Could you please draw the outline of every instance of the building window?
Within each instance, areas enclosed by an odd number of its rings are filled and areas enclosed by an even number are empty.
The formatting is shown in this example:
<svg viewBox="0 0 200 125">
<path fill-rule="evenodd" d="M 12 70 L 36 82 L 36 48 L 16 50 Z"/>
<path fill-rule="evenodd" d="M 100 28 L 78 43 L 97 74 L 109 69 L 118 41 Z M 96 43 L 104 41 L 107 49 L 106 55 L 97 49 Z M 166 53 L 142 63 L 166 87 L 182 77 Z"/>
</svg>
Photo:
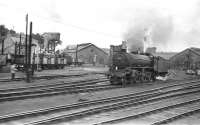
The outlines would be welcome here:
<svg viewBox="0 0 200 125">
<path fill-rule="evenodd" d="M 92 52 L 95 50 L 91 49 L 91 53 Z"/>
</svg>

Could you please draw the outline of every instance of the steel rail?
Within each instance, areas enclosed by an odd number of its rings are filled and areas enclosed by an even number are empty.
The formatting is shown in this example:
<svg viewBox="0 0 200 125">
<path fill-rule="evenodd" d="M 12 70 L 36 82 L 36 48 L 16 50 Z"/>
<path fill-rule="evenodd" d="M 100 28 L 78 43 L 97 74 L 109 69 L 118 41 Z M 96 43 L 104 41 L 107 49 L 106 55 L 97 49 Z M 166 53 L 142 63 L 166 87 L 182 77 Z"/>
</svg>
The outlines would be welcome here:
<svg viewBox="0 0 200 125">
<path fill-rule="evenodd" d="M 105 74 L 105 73 L 91 72 L 89 73 L 76 74 L 70 75 L 53 75 L 39 76 L 34 76 L 33 79 L 53 79 L 60 78 L 71 77 L 84 76 L 92 74 Z M 16 78 L 13 80 L 9 79 L 5 78 L 7 79 L 0 79 L 0 84 L 1 82 L 5 82 L 20 81 L 25 80 L 25 78 Z"/>
<path fill-rule="evenodd" d="M 143 104 L 147 104 L 148 103 L 165 99 L 175 97 L 182 96 L 186 94 L 199 93 L 200 91 L 199 87 L 198 90 L 194 90 L 190 92 L 183 92 L 173 95 L 164 96 L 152 98 L 144 100 L 130 99 L 131 100 L 121 102 L 114 104 L 98 107 L 74 113 L 63 115 L 55 117 L 48 118 L 43 120 L 36 121 L 31 123 L 26 123 L 23 125 L 36 125 L 47 124 L 51 124 L 59 121 L 66 120 L 66 119 L 69 120 L 76 119 L 81 117 L 85 117 L 89 115 L 95 114 L 103 112 L 107 112 L 109 111 L 123 108 L 135 105 Z"/>
<path fill-rule="evenodd" d="M 199 107 L 192 110 L 188 111 L 185 112 L 172 117 L 159 121 L 152 124 L 150 125 L 160 125 L 167 124 L 176 120 L 181 119 L 185 117 L 187 117 L 195 114 L 200 112 L 200 108 Z"/>
<path fill-rule="evenodd" d="M 106 98 L 98 100 L 88 101 L 80 103 L 76 103 L 71 105 L 67 105 L 52 107 L 44 109 L 37 110 L 25 112 L 19 113 L 3 116 L 0 117 L 0 122 L 3 121 L 5 121 L 13 119 L 21 118 L 26 116 L 37 115 L 46 114 L 50 112 L 53 112 L 62 110 L 66 110 L 74 108 L 82 107 L 84 106 L 95 105 L 99 103 L 107 103 L 115 101 L 119 101 L 128 99 L 133 98 L 137 99 L 138 97 L 138 100 L 145 99 L 152 97 L 159 93 L 161 93 L 161 91 L 157 91 L 160 90 L 162 90 L 170 88 L 175 86 L 188 85 L 187 81 L 186 83 L 183 84 L 171 85 L 150 90 L 136 93 L 133 93 L 125 95 L 114 97 Z M 179 89 L 171 90 L 171 92 L 173 92 L 177 90 L 181 90 L 180 87 Z M 170 93 L 168 92 L 162 92 L 164 94 Z M 194 86 L 192 85 L 190 85 L 186 88 L 190 87 Z M 183 91 L 185 88 L 182 88 Z M 193 82 L 195 83 L 194 80 Z"/>
<path fill-rule="evenodd" d="M 44 90 L 41 94 L 40 92 L 28 94 L 22 95 L 17 95 L 5 97 L 1 97 L 0 100 L 0 102 L 11 101 L 17 100 L 34 98 L 41 97 L 53 96 L 66 94 L 79 93 L 84 92 L 97 91 L 101 90 L 112 89 L 121 88 L 121 86 L 105 85 L 95 85 L 93 86 L 84 86 L 77 88 L 74 87 L 74 88 L 71 87 L 67 89 L 65 88 L 61 90 L 51 91 L 53 90 L 49 91 L 44 92 Z"/>
<path fill-rule="evenodd" d="M 0 92 L 0 97 L 8 96 L 10 95 L 14 95 L 22 93 L 26 94 L 25 93 L 29 94 L 27 93 L 33 93 L 39 91 L 37 92 L 41 91 L 54 90 L 61 88 L 65 88 L 63 87 L 68 88 L 77 87 L 87 85 L 94 85 L 99 82 L 107 82 L 110 80 L 104 79 L 93 79 L 89 80 L 85 80 L 77 81 L 69 83 L 61 83 L 49 85 L 34 86 L 30 87 L 23 87 L 10 90 L 9 88 L 6 92 Z"/>
<path fill-rule="evenodd" d="M 131 120 L 143 117 L 149 115 L 163 111 L 164 111 L 175 108 L 184 106 L 190 104 L 200 102 L 200 96 L 199 98 L 183 102 L 177 103 L 172 105 L 166 106 L 159 108 L 158 108 L 148 111 L 141 113 L 120 118 L 107 121 L 95 124 L 93 125 L 97 125 L 112 124 L 117 123 L 129 120 Z M 156 122 L 150 125 L 159 125 L 168 123 L 178 119 L 184 116 L 186 116 L 195 112 L 200 112 L 200 109 L 197 109 L 190 111 L 174 116 L 161 121 Z"/>
</svg>

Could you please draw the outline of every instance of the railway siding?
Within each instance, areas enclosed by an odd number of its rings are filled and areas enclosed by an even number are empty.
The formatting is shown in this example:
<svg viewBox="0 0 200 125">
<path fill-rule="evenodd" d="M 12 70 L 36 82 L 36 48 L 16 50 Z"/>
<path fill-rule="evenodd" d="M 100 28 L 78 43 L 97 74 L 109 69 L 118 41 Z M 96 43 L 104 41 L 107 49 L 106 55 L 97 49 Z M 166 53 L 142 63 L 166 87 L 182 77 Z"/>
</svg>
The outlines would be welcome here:
<svg viewBox="0 0 200 125">
<path fill-rule="evenodd" d="M 198 82 L 200 82 L 200 81 L 190 80 L 190 81 L 183 83 L 178 83 L 178 81 L 174 82 L 175 83 L 161 84 L 153 84 L 151 83 L 136 85 L 125 88 L 123 88 L 113 91 L 117 94 L 108 94 L 110 93 L 105 91 L 103 92 L 91 92 L 83 91 L 79 94 L 74 94 L 70 97 L 74 98 L 76 95 L 77 97 L 74 102 L 78 101 L 83 102 L 85 102 L 96 98 L 96 99 L 100 97 L 100 100 L 103 96 L 107 96 L 109 95 L 109 97 L 114 98 L 111 96 L 116 95 L 125 95 L 124 90 L 129 90 L 130 91 L 126 93 L 129 93 L 134 90 L 136 90 L 135 93 L 140 92 L 142 91 L 140 90 L 148 90 L 149 92 L 150 93 L 152 88 L 156 86 L 157 90 L 158 91 L 154 93 L 156 97 L 153 97 L 153 94 L 145 97 L 142 97 L 145 93 L 147 94 L 148 92 L 143 93 L 143 95 L 141 92 L 141 97 L 139 97 L 138 96 L 138 100 L 129 100 L 125 101 L 121 100 L 122 102 L 121 104 L 119 100 L 117 101 L 119 103 L 115 104 L 116 102 L 109 102 L 109 100 L 107 104 L 102 104 L 100 105 L 100 102 L 95 103 L 99 105 L 99 106 L 91 106 L 88 104 L 84 104 L 89 106 L 90 108 L 89 109 L 83 106 L 78 109 L 74 110 L 72 110 L 71 116 L 67 118 L 72 119 L 77 116 L 72 116 L 73 113 L 78 113 L 77 115 L 82 117 L 83 114 L 79 111 L 81 110 L 87 114 L 83 116 L 87 116 L 88 112 L 90 114 L 100 113 L 106 111 L 111 111 L 113 110 L 122 108 L 122 109 L 131 105 L 132 106 L 133 105 L 132 101 L 137 107 L 137 105 L 145 103 L 149 100 L 145 100 L 147 99 L 157 101 L 161 98 L 163 100 L 167 98 L 166 95 L 170 96 L 174 94 L 178 94 L 176 95 L 179 96 L 184 95 L 183 93 L 175 92 L 173 92 L 173 94 L 168 93 L 164 93 L 167 94 L 162 96 L 161 92 L 162 93 L 163 93 L 167 90 L 169 91 L 173 91 L 177 89 L 182 89 L 183 92 L 184 90 L 186 95 L 190 93 L 192 94 L 193 93 L 189 91 L 193 91 L 197 93 L 199 92 L 198 87 L 199 87 Z M 65 111 L 61 112 L 56 112 L 62 109 L 54 109 L 56 110 L 55 115 L 52 111 L 53 114 L 47 109 L 46 112 L 39 112 L 42 114 L 48 114 L 47 116 L 51 116 L 51 118 L 56 119 L 55 116 L 61 116 L 62 114 L 66 116 L 66 113 Z M 41 117 L 37 117 L 35 118 L 25 119 L 25 123 L 26 123 L 31 119 L 34 121 L 38 121 Z M 29 94 L 29 90 L 22 90 L 25 88 L 23 88 L 17 92 L 28 92 Z M 94 110 L 99 107 L 103 108 L 101 107 L 106 106 L 104 110 L 100 109 L 96 111 Z M 9 113 L 12 118 L 12 114 L 19 115 L 18 111 L 17 112 Z M 53 86 L 48 88 L 48 89 L 44 87 L 44 90 L 50 90 L 54 88 L 54 86 Z M 184 89 L 183 88 L 189 86 L 190 90 L 185 91 Z M 83 98 L 79 95 L 85 95 L 83 94 L 90 95 Z M 15 102 L 25 102 L 25 100 L 19 100 Z M 102 96 L 97 97 L 95 93 L 100 93 L 98 94 Z M 0 95 L 6 93 L 6 91 L 2 91 Z M 13 95 L 17 94 L 13 91 L 13 92 L 14 93 L 10 92 L 10 95 L 15 94 Z M 56 89 L 62 89 L 62 85 Z M 119 92 L 119 90 L 123 90 L 121 94 L 117 92 Z M 195 87 L 197 88 L 190 88 L 194 86 L 196 83 L 197 84 Z M 89 87 L 90 86 L 85 86 L 84 90 L 85 89 Z M 48 97 L 49 99 L 53 99 L 53 95 L 52 97 Z M 63 116 L 64 121 L 67 119 Z M 171 86 L 171 88 L 167 88 L 167 86 Z M 29 100 L 26 100 L 26 103 L 29 102 Z M 92 111 L 87 112 L 87 109 Z M 24 112 L 25 114 L 24 116 L 26 117 L 26 112 Z M 23 116 L 18 117 L 22 119 Z M 166 90 L 162 89 L 163 86 Z M 71 87 L 72 90 L 75 87 Z M 123 103 L 129 103 L 127 105 Z M 76 89 L 79 88 L 77 85 Z M 30 102 L 31 100 L 35 100 L 31 98 Z M 52 123 L 50 122 L 52 121 L 48 122 L 46 123 Z M 139 88 L 141 89 L 137 89 L 137 87 Z M 70 115 L 70 113 L 67 114 L 68 115 Z M 45 115 L 43 118 L 45 117 L 47 118 Z M 6 102 L 2 102 L 5 103 L 6 105 Z M 38 100 L 38 99 L 34 99 L 36 100 Z M 56 105 L 56 103 L 53 104 Z M 110 106 L 107 105 L 110 104 Z M 37 115 L 37 114 L 38 113 L 34 114 Z M 100 85 L 102 84 L 97 84 Z M 176 84 L 178 85 L 173 85 Z M 180 85 L 183 84 L 185 85 Z M 30 114 L 31 116 L 31 111 Z M 6 116 L 5 114 L 4 117 Z"/>
<path fill-rule="evenodd" d="M 186 95 L 170 98 L 154 102 L 146 103 L 148 104 L 139 105 L 131 107 L 128 107 L 124 109 L 121 109 L 117 111 L 113 111 L 99 114 L 98 117 L 94 115 L 86 118 L 78 119 L 74 121 L 69 122 L 69 124 L 73 124 L 74 123 L 78 124 L 82 123 L 95 124 L 133 124 L 133 123 L 137 124 L 147 125 L 151 124 L 153 120 L 156 121 L 156 119 L 159 120 L 166 118 L 167 116 L 162 115 L 161 116 L 162 112 L 166 112 L 171 109 L 173 111 L 174 108 L 176 108 L 176 106 L 182 107 L 186 107 L 192 104 L 196 105 L 200 103 L 199 97 L 198 94 L 188 94 L 190 95 Z M 185 97 L 188 99 L 183 100 L 183 97 Z M 162 110 L 156 110 L 156 109 L 160 109 L 163 108 Z M 172 116 L 174 115 L 170 115 L 168 116 Z M 152 110 L 154 110 L 155 108 L 155 111 Z"/>
<path fill-rule="evenodd" d="M 184 100 L 184 102 L 182 98 L 176 98 L 177 100 L 172 103 L 172 100 L 167 100 L 163 102 L 164 101 L 159 101 L 155 103 L 144 105 L 138 107 L 130 108 L 125 111 L 126 110 L 122 110 L 119 112 L 115 112 L 115 116 L 114 114 L 113 118 L 107 118 L 107 121 L 103 122 L 95 123 L 98 124 L 118 124 L 122 123 L 122 122 L 126 124 L 133 123 L 144 124 L 143 120 L 144 121 L 148 120 L 144 117 L 151 117 L 153 120 L 158 119 L 160 120 L 156 121 L 158 122 L 154 121 L 155 123 L 148 121 L 148 124 L 158 124 L 158 125 L 172 121 L 173 121 L 174 117 L 180 118 L 179 115 L 179 113 L 173 114 L 167 117 L 169 118 L 163 117 L 161 117 L 163 116 L 158 114 L 162 114 L 164 111 L 173 110 L 174 112 L 174 109 L 182 107 L 194 107 L 195 109 L 199 109 L 197 108 L 200 103 L 200 98 L 198 95 L 191 97 L 189 97 L 190 96 L 189 94 L 188 99 Z M 125 116 L 127 117 L 123 117 L 120 113 L 124 114 L 130 114 Z M 182 109 L 182 113 L 185 112 L 189 112 L 185 110 L 183 110 Z M 157 117 L 153 117 L 153 116 L 155 113 Z M 180 113 L 181 115 L 181 112 Z"/>
<path fill-rule="evenodd" d="M 103 111 L 107 111 L 110 110 L 108 111 L 115 109 L 123 108 L 132 105 L 130 106 L 146 103 L 153 101 L 156 101 L 174 97 L 178 96 L 182 96 L 186 94 L 195 93 L 196 93 L 200 92 L 199 87 L 198 89 L 199 85 L 197 84 L 194 88 L 188 87 L 180 89 L 176 89 L 180 91 L 179 93 L 173 93 L 176 95 L 169 95 L 169 92 L 154 92 L 157 96 L 160 95 L 160 97 L 156 97 L 152 96 L 154 94 L 150 93 L 150 95 L 145 96 L 139 95 L 141 96 L 136 96 L 134 100 L 134 98 L 130 100 L 120 102 L 115 104 L 109 105 L 108 105 L 101 107 L 97 108 L 99 107 L 93 109 L 85 110 L 83 112 L 77 113 L 79 112 L 72 114 L 74 113 L 66 115 L 65 115 L 58 117 L 50 118 L 51 123 L 53 118 L 57 120 L 68 117 L 68 119 L 71 119 L 71 117 L 78 117 L 79 115 L 84 116 L 88 114 L 89 112 L 89 114 L 98 113 Z M 164 96 L 163 96 L 158 93 L 168 94 Z M 171 92 L 173 92 L 176 90 L 171 90 Z M 151 97 L 153 97 L 152 99 L 148 99 Z M 45 120 L 42 122 L 47 121 L 49 120 Z M 194 90 L 190 90 L 191 89 L 196 89 Z M 33 124 L 37 123 L 39 122 L 36 122 Z M 82 114 L 87 113 L 84 115 Z M 145 95 L 144 92 L 143 94 Z M 187 90 L 188 88 L 189 90 Z M 145 101 L 142 101 L 143 100 Z"/>
</svg>

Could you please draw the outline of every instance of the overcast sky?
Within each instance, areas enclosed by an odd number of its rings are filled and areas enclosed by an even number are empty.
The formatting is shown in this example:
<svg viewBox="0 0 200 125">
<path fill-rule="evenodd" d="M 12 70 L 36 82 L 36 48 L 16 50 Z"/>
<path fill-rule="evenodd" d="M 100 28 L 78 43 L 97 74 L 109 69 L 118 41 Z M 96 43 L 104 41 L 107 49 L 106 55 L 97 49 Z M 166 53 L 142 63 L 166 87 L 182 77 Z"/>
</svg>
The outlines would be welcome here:
<svg viewBox="0 0 200 125">
<path fill-rule="evenodd" d="M 151 28 L 152 34 L 153 45 L 157 47 L 159 51 L 179 51 L 192 46 L 200 48 L 200 0 L 0 0 L 0 24 L 5 24 L 6 27 L 11 28 L 19 32 L 25 32 L 25 16 L 27 12 L 29 15 L 29 20 L 33 21 L 33 33 L 54 32 L 60 32 L 63 43 L 62 48 L 69 44 L 74 44 L 87 42 L 91 42 L 100 47 L 109 48 L 110 44 L 116 45 L 121 43 L 121 41 L 127 39 L 127 34 L 137 34 L 146 28 Z M 134 35 L 131 37 L 138 37 Z M 141 39 L 140 37 L 136 39 Z"/>
</svg>

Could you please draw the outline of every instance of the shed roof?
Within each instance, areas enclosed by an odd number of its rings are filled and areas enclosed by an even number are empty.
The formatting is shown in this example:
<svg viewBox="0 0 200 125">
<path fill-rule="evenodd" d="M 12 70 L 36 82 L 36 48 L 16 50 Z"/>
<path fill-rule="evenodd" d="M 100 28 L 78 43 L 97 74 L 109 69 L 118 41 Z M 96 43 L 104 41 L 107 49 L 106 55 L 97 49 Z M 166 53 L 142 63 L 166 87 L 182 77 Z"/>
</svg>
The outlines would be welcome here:
<svg viewBox="0 0 200 125">
<path fill-rule="evenodd" d="M 93 46 L 98 49 L 104 53 L 108 55 L 108 53 L 107 53 L 102 49 L 91 43 L 81 43 L 83 44 L 78 44 L 78 50 L 77 51 L 79 52 L 91 46 Z M 77 45 L 70 45 L 72 46 L 68 46 L 65 50 L 65 52 L 71 53 L 75 53 L 76 51 L 76 49 Z"/>
<path fill-rule="evenodd" d="M 192 48 L 188 48 L 178 53 L 170 58 L 171 59 L 175 58 L 181 54 L 185 52 L 189 51 L 193 53 L 198 56 L 200 56 L 200 48 L 190 47 Z"/>
</svg>

